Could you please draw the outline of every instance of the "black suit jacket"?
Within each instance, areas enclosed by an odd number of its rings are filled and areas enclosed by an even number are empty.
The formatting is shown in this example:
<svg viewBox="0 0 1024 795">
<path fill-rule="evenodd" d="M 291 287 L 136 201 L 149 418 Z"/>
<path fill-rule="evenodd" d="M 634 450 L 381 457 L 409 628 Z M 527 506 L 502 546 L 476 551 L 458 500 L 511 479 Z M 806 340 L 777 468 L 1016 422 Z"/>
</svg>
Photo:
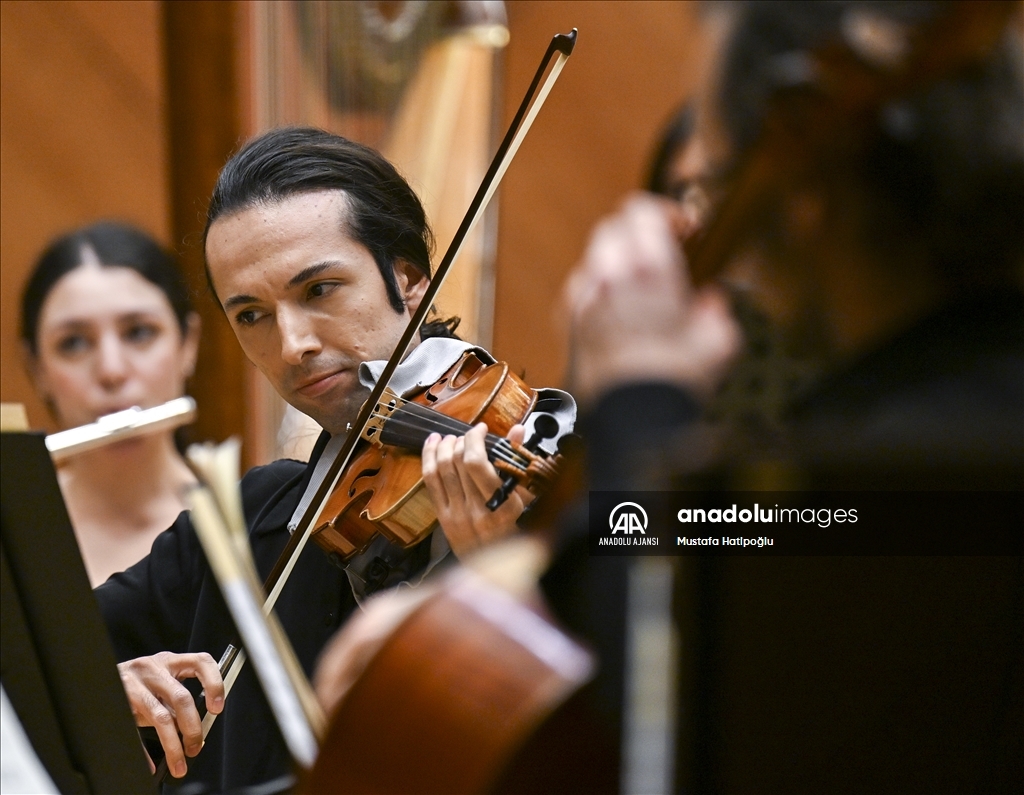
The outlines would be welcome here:
<svg viewBox="0 0 1024 795">
<path fill-rule="evenodd" d="M 95 590 L 119 662 L 160 652 L 207 652 L 218 660 L 226 645 L 236 637 L 234 625 L 186 512 L 181 514 L 172 527 L 157 538 L 149 556 L 122 574 L 117 574 Z M 180 783 L 170 778 L 166 790 L 184 793 L 226 792 L 280 777 L 291 772 L 290 758 L 251 665 L 246 666 L 240 675 L 200 754 L 189 762 L 189 773 Z M 275 609 L 307 674 L 312 674 L 319 651 L 357 606 L 343 571 L 333 566 L 317 546 L 310 543 L 302 553 Z M 313 466 L 285 460 L 251 470 L 242 480 L 243 503 L 255 561 L 262 578 L 268 574 L 288 540 L 287 524 L 310 478 Z M 310 461 L 317 461 L 329 437 L 325 433 L 318 442 Z"/>
</svg>

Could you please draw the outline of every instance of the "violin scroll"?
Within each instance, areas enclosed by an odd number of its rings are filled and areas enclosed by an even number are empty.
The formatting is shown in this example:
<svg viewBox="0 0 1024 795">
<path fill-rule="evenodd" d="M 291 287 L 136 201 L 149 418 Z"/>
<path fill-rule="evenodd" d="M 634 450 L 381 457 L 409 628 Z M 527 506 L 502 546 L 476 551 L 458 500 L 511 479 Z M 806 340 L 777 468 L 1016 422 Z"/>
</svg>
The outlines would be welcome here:
<svg viewBox="0 0 1024 795">
<path fill-rule="evenodd" d="M 525 487 L 536 494 L 547 491 L 558 472 L 557 459 L 549 461 L 547 455 L 539 445 L 543 440 L 555 437 L 560 429 L 557 422 L 551 415 L 541 414 L 535 419 L 533 436 L 522 445 L 513 445 L 514 450 L 530 462 L 525 471 L 504 462 L 495 462 L 495 468 L 506 475 L 502 484 L 487 502 L 486 507 L 493 512 L 506 501 L 521 479 L 525 479 Z"/>
</svg>

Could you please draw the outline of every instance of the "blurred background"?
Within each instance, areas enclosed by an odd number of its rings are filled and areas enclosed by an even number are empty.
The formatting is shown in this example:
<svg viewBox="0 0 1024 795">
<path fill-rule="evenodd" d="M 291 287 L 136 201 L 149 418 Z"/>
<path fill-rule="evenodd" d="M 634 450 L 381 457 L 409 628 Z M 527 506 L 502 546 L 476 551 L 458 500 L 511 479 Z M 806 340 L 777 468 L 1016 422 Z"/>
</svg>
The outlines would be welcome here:
<svg viewBox="0 0 1024 795">
<path fill-rule="evenodd" d="M 39 2 L 2 0 L 0 24 L 0 275 L 2 279 L 2 401 L 26 403 L 32 427 L 54 429 L 24 372 L 18 341 L 18 303 L 27 273 L 47 241 L 60 232 L 103 218 L 138 224 L 179 255 L 204 323 L 199 365 L 189 389 L 200 405 L 194 439 L 244 438 L 246 465 L 264 463 L 289 450 L 281 427 L 285 406 L 244 358 L 220 311 L 204 287 L 201 242 L 205 206 L 220 167 L 244 139 L 282 124 L 315 124 L 379 148 L 397 164 L 422 197 L 437 236 L 436 264 L 455 230 L 553 34 L 579 28 L 578 47 L 508 173 L 488 217 L 466 249 L 438 303 L 441 313 L 462 316 L 461 335 L 489 347 L 535 386 L 560 384 L 566 353 L 554 316 L 560 287 L 595 221 L 614 208 L 624 192 L 642 185 L 654 140 L 693 87 L 704 43 L 696 4 L 684 2 L 321 2 L 159 2 Z"/>
</svg>

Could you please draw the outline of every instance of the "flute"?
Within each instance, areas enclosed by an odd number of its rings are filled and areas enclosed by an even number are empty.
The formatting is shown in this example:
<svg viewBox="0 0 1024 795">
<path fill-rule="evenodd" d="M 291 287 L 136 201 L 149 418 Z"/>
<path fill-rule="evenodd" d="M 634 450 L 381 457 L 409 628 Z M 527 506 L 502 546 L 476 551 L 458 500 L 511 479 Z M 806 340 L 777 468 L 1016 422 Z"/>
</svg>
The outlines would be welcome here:
<svg viewBox="0 0 1024 795">
<path fill-rule="evenodd" d="M 112 443 L 181 426 L 193 422 L 196 416 L 196 404 L 193 398 L 184 396 L 147 409 L 134 407 L 101 417 L 96 422 L 48 435 L 44 441 L 56 465 L 73 456 Z"/>
</svg>

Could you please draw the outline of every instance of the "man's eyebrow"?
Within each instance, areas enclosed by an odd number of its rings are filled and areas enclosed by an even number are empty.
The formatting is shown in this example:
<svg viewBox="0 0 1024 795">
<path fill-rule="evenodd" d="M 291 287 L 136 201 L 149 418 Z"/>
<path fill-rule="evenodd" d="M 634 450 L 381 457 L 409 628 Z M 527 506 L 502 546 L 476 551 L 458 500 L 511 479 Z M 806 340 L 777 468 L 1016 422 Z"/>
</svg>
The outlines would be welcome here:
<svg viewBox="0 0 1024 795">
<path fill-rule="evenodd" d="M 225 311 L 235 306 L 243 304 L 258 303 L 259 299 L 250 295 L 236 295 L 229 298 L 224 302 L 223 307 Z"/>
<path fill-rule="evenodd" d="M 303 269 L 293 276 L 288 282 L 287 287 L 294 287 L 323 272 L 324 271 L 341 265 L 340 261 L 332 260 L 326 260 L 309 266 Z M 225 310 L 241 304 L 258 303 L 260 299 L 250 295 L 236 295 L 229 298 L 224 302 L 223 306 Z"/>
<path fill-rule="evenodd" d="M 324 271 L 342 264 L 335 260 L 327 260 L 308 266 L 293 276 L 289 281 L 287 286 L 292 287 L 296 286 L 321 273 Z"/>
</svg>

